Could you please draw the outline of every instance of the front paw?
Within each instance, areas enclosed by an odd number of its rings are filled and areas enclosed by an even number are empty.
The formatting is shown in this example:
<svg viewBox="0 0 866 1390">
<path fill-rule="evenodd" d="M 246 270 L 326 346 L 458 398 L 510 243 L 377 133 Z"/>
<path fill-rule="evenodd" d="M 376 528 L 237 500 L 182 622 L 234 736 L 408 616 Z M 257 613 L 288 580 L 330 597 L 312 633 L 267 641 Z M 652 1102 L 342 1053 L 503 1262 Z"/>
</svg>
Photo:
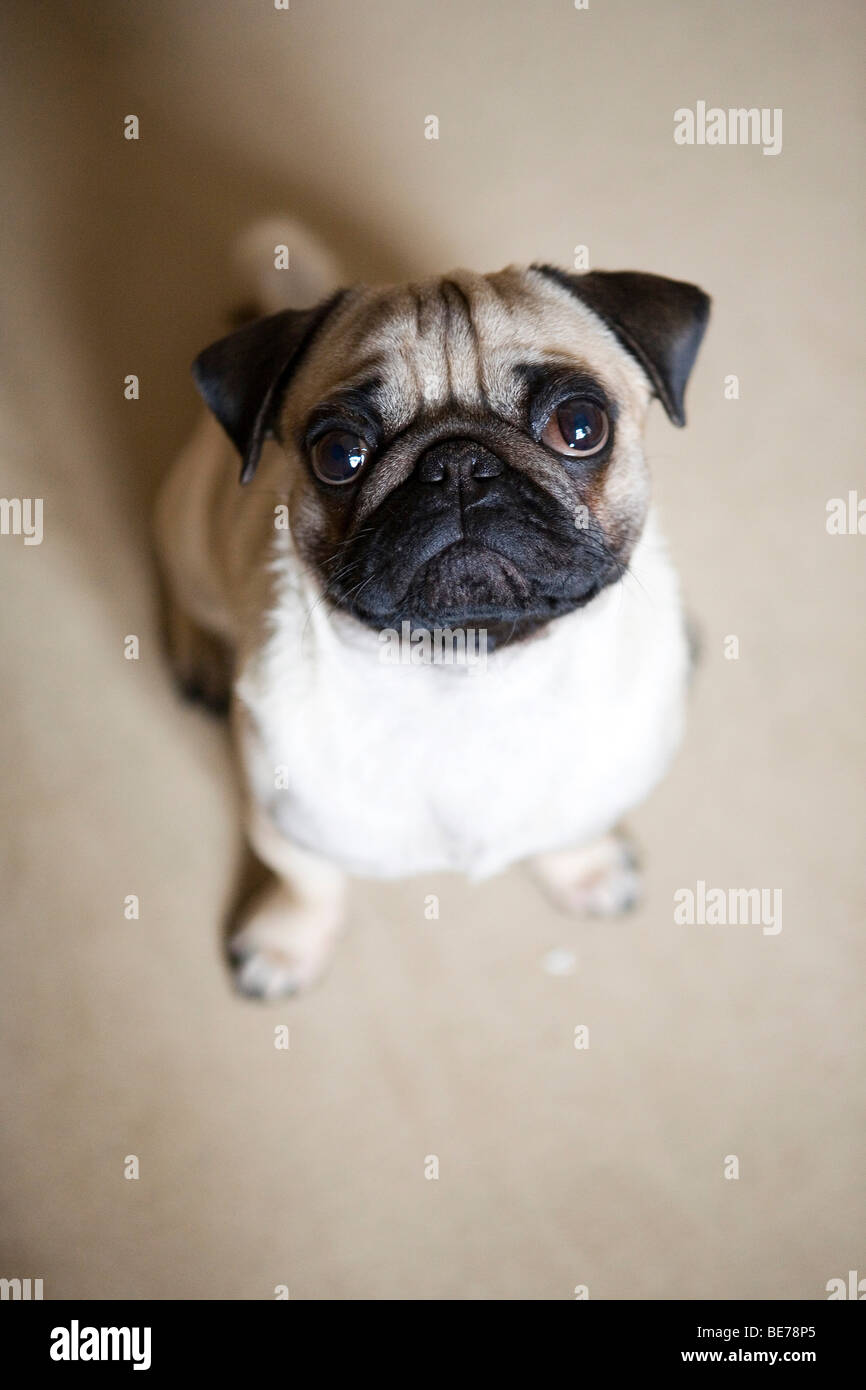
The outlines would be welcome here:
<svg viewBox="0 0 866 1390">
<path fill-rule="evenodd" d="M 531 864 L 534 874 L 556 906 L 572 915 L 615 916 L 633 909 L 639 901 L 642 881 L 635 854 L 629 840 L 620 834 L 610 834 L 589 846 L 580 849 L 536 856 Z"/>
<path fill-rule="evenodd" d="M 330 962 L 341 925 L 340 916 L 333 906 L 298 902 L 283 885 L 275 884 L 266 887 L 251 901 L 229 943 L 229 953 L 233 964 L 235 984 L 239 992 L 247 996 L 270 1000 L 286 997 L 308 988 L 320 978 Z"/>
</svg>

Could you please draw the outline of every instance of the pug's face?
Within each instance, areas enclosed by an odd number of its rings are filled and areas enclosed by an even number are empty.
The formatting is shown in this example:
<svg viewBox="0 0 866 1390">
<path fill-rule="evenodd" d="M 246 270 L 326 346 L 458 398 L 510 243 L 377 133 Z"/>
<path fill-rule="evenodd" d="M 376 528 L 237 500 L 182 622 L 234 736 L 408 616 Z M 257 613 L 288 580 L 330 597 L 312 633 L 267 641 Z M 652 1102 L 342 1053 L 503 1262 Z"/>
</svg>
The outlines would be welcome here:
<svg viewBox="0 0 866 1390">
<path fill-rule="evenodd" d="M 287 311 L 249 325 L 202 353 L 194 368 L 200 390 L 243 454 L 243 481 L 253 475 L 264 437 L 273 433 L 285 449 L 291 525 L 297 548 L 328 600 L 371 628 L 484 628 L 490 645 L 526 636 L 559 616 L 585 604 L 623 575 L 648 511 L 649 484 L 640 441 L 649 400 L 657 393 L 674 421 L 683 424 L 683 393 L 707 320 L 709 300 L 697 287 L 659 277 L 629 273 L 570 276 L 545 266 L 480 275 L 464 271 L 406 287 L 347 290 L 313 311 Z"/>
</svg>

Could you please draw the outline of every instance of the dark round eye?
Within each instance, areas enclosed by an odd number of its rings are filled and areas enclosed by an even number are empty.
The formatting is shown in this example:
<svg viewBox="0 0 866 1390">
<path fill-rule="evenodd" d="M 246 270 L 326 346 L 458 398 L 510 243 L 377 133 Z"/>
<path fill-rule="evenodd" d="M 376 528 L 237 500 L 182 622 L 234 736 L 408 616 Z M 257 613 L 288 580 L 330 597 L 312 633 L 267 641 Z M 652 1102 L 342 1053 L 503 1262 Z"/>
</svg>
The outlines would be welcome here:
<svg viewBox="0 0 866 1390">
<path fill-rule="evenodd" d="M 570 398 L 562 403 L 551 415 L 541 436 L 542 442 L 561 454 L 579 457 L 585 457 L 599 452 L 608 441 L 610 432 L 608 417 L 604 410 L 588 399 Z"/>
<path fill-rule="evenodd" d="M 361 471 L 371 452 L 369 445 L 359 436 L 350 432 L 332 431 L 319 438 L 312 447 L 311 458 L 314 471 L 321 480 L 329 484 L 341 485 L 351 482 Z"/>
</svg>

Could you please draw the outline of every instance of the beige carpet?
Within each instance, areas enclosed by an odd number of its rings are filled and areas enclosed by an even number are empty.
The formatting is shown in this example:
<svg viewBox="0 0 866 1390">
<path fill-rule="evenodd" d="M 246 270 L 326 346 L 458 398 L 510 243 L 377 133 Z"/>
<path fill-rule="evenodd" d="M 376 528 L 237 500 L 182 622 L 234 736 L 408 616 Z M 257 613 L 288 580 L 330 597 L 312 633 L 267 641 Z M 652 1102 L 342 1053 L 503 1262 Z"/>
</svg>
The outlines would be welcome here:
<svg viewBox="0 0 866 1390">
<path fill-rule="evenodd" d="M 674 3 L 465 0 L 293 0 L 287 13 L 234 0 L 81 3 L 60 17 L 21 1 L 5 18 L 2 496 L 44 498 L 44 543 L 1 535 L 4 766 L 2 1276 L 43 1277 L 46 1297 L 269 1299 L 280 1284 L 296 1299 L 569 1299 L 584 1284 L 593 1298 L 822 1298 L 828 1279 L 866 1268 L 863 1226 L 864 537 L 826 534 L 826 501 L 866 487 L 863 451 L 857 70 L 864 18 L 857 3 Z M 187 368 L 231 299 L 225 248 L 253 217 L 286 208 L 328 233 L 356 275 L 374 279 L 543 258 L 567 266 L 582 243 L 596 266 L 649 269 L 697 280 L 715 296 L 713 324 L 688 396 L 690 427 L 677 433 L 656 407 L 648 441 L 662 514 L 705 645 L 687 742 L 670 779 L 632 819 L 648 864 L 646 901 L 628 921 L 584 924 L 555 915 L 520 872 L 475 888 L 453 878 L 354 888 L 351 931 L 325 985 L 294 1004 L 260 1006 L 233 997 L 219 952 L 219 926 L 241 854 L 223 731 L 175 699 L 158 648 L 146 519 L 154 487 L 197 414 Z M 674 145 L 673 111 L 696 104 L 783 108 L 784 150 Z M 675 925 L 672 894 L 697 883 L 783 889 L 783 930 Z M 573 954 L 571 973 L 551 974 L 543 961 L 554 950 Z M 123 400 L 126 374 L 141 376 L 141 400 Z M 123 118 L 139 115 L 141 140 L 123 140 Z M 441 895 L 440 920 L 424 919 L 426 894 Z M 141 660 L 124 660 L 126 635 L 139 635 Z M 126 895 L 140 896 L 140 920 L 124 919 Z M 274 1028 L 289 1024 L 290 1050 L 275 1049 Z M 576 1025 L 590 1027 L 590 1049 L 574 1050 Z M 424 140 L 427 115 L 439 116 L 440 140 Z M 724 399 L 727 375 L 739 377 L 740 400 Z M 740 1179 L 725 1180 L 726 1155 L 738 1156 Z M 140 1161 L 138 1181 L 123 1178 L 126 1155 Z M 427 1155 L 439 1157 L 439 1180 L 424 1178 Z M 739 660 L 724 658 L 727 636 L 739 637 Z"/>
</svg>

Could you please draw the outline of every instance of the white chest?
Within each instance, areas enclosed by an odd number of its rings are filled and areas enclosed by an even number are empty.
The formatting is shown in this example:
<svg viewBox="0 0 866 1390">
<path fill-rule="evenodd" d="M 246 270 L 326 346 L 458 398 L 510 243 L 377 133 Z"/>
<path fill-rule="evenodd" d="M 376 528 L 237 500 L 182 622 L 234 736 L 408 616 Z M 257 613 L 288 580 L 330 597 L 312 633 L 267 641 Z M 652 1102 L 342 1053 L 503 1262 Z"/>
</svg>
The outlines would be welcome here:
<svg viewBox="0 0 866 1390">
<path fill-rule="evenodd" d="M 386 665 L 374 633 L 346 642 L 325 613 L 312 617 L 299 589 L 290 585 L 275 616 L 275 636 L 243 674 L 238 689 L 252 716 L 253 729 L 243 741 L 242 754 L 251 788 L 285 835 L 361 876 L 401 877 L 427 871 L 458 870 L 480 878 L 536 852 L 584 843 L 610 828 L 662 776 L 680 738 L 688 660 L 674 575 L 657 542 L 644 542 L 633 562 L 634 573 L 582 611 L 559 620 L 540 639 L 493 654 L 477 668 Z"/>
</svg>

